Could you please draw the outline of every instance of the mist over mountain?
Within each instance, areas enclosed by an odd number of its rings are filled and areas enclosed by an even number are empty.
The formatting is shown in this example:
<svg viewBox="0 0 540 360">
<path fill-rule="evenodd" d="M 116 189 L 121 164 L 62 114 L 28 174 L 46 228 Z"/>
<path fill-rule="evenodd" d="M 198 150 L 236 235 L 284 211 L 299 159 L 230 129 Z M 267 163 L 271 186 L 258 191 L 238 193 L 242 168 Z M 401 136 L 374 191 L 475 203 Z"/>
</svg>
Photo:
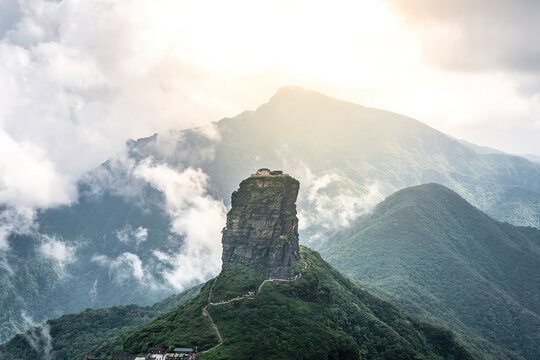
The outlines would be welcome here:
<svg viewBox="0 0 540 360">
<path fill-rule="evenodd" d="M 454 339 L 450 332 L 416 320 L 401 313 L 393 306 L 360 289 L 330 266 L 315 252 L 298 244 L 296 200 L 299 187 L 297 180 L 280 172 L 262 169 L 242 182 L 232 196 L 232 204 L 223 233 L 223 267 L 219 275 L 205 284 L 200 294 L 187 303 L 155 319 L 126 338 L 121 349 L 132 354 L 146 354 L 152 346 L 171 350 L 179 345 L 197 347 L 200 351 L 196 358 L 209 359 L 404 359 L 418 358 L 441 359 L 468 359 L 472 358 Z"/>
<path fill-rule="evenodd" d="M 463 144 L 474 150 L 476 152 L 480 154 L 505 154 L 503 151 L 496 149 L 490 147 L 477 145 L 467 141 L 460 139 L 458 141 Z"/>
<path fill-rule="evenodd" d="M 322 252 L 323 256 L 337 268 L 382 296 L 393 301 L 403 310 L 452 329 L 458 336 L 479 358 L 506 359 L 537 359 L 540 355 L 540 230 L 529 227 L 518 227 L 491 219 L 450 189 L 437 184 L 427 184 L 399 190 L 377 206 L 372 214 L 360 220 L 347 231 L 335 236 L 330 247 Z"/>
<path fill-rule="evenodd" d="M 48 318 L 90 307 L 102 307 L 132 303 L 148 305 L 164 297 L 215 276 L 221 268 L 221 245 L 219 241 L 231 192 L 246 174 L 263 165 L 273 168 L 286 168 L 304 184 L 299 194 L 299 231 L 303 242 L 317 249 L 325 249 L 329 234 L 349 226 L 360 216 L 368 213 L 386 196 L 404 187 L 429 182 L 437 182 L 449 187 L 492 217 L 519 225 L 540 226 L 540 165 L 519 157 L 502 154 L 480 154 L 442 133 L 411 118 L 330 98 L 318 93 L 296 87 L 284 87 L 255 111 L 246 111 L 233 118 L 226 118 L 207 127 L 166 133 L 128 142 L 126 153 L 114 157 L 85 176 L 79 183 L 79 201 L 72 205 L 38 211 L 31 226 L 10 235 L 1 256 L 0 279 L 3 291 L 0 295 L 1 319 L 0 342 Z"/>
<path fill-rule="evenodd" d="M 540 163 L 540 156 L 539 156 L 532 154 L 524 154 L 523 157 L 531 161 L 538 163 Z"/>
</svg>

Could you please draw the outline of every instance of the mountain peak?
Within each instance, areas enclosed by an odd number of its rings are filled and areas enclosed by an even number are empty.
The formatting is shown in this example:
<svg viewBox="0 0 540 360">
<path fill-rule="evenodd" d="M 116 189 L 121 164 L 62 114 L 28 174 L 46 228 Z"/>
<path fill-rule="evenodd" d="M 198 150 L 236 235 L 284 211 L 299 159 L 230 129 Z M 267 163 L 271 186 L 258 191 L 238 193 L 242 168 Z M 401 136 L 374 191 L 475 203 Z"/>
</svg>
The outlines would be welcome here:
<svg viewBox="0 0 540 360">
<path fill-rule="evenodd" d="M 315 93 L 315 91 L 310 90 L 297 85 L 287 85 L 280 87 L 274 96 L 288 95 L 292 94 L 311 93 Z"/>
<path fill-rule="evenodd" d="M 298 240 L 298 219 L 296 215 L 296 201 L 299 189 L 299 182 L 295 179 L 281 171 L 262 168 L 248 178 L 242 181 L 238 190 L 232 193 L 232 206 L 227 216 L 227 224 L 223 232 L 223 266 L 225 270 L 232 265 L 236 264 L 252 266 L 259 271 L 274 276 L 285 276 L 293 274 L 300 259 Z"/>
<path fill-rule="evenodd" d="M 424 208 L 429 211 L 435 207 L 442 207 L 446 208 L 450 206 L 456 206 L 462 209 L 479 213 L 482 213 L 475 208 L 457 193 L 443 185 L 436 183 L 427 183 L 402 189 L 387 197 L 378 207 L 381 208 L 411 206 Z"/>
<path fill-rule="evenodd" d="M 336 100 L 328 96 L 313 90 L 310 90 L 299 86 L 293 85 L 289 85 L 279 88 L 278 90 L 271 98 L 269 102 L 270 104 L 277 103 L 301 102 L 312 101 L 336 101 Z"/>
<path fill-rule="evenodd" d="M 456 331 L 464 343 L 481 358 L 537 359 L 540 350 L 538 339 L 528 334 L 537 334 L 540 327 L 539 307 L 540 261 L 537 250 L 540 233 L 537 229 L 518 227 L 491 219 L 455 192 L 439 184 L 429 183 L 399 190 L 378 205 L 370 216 L 358 221 L 348 233 L 328 239 L 329 246 L 322 254 L 340 270 L 364 284 L 368 284 L 404 309 Z M 501 319 L 508 319 L 503 326 Z M 493 317 L 484 314 L 498 314 Z"/>
<path fill-rule="evenodd" d="M 411 220 L 416 216 L 425 217 L 439 221 L 450 221 L 458 216 L 463 218 L 463 221 L 472 226 L 474 223 L 485 221 L 489 217 L 473 206 L 456 192 L 442 185 L 435 183 L 427 183 L 402 189 L 387 197 L 384 201 L 377 205 L 372 216 L 376 218 L 383 217 L 396 219 L 398 217 L 404 217 Z"/>
</svg>

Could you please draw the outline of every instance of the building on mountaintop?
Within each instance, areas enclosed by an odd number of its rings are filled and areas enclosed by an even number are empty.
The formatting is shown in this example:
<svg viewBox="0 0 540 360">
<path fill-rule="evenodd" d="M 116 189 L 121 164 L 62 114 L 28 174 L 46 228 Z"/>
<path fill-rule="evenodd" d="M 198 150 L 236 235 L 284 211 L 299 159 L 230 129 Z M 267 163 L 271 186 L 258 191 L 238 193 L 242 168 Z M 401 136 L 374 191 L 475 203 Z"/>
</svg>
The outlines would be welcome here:
<svg viewBox="0 0 540 360">
<path fill-rule="evenodd" d="M 262 168 L 258 170 L 257 171 L 255 175 L 270 175 L 270 169 L 266 168 Z"/>
<path fill-rule="evenodd" d="M 282 170 L 271 170 L 267 168 L 260 168 L 262 169 L 258 169 L 256 173 L 251 175 L 251 177 L 258 177 L 277 176 L 284 176 L 288 177 L 289 176 L 288 174 L 284 174 Z"/>
</svg>

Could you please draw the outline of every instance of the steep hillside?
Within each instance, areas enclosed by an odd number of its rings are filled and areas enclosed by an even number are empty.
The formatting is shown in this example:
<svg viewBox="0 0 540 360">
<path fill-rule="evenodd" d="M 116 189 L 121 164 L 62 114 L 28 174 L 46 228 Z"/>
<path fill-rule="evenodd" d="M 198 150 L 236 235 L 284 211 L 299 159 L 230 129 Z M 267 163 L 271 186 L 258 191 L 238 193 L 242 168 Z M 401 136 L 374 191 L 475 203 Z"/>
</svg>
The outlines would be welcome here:
<svg viewBox="0 0 540 360">
<path fill-rule="evenodd" d="M 159 291 L 143 289 L 141 280 L 125 275 L 132 273 L 129 254 L 134 254 L 146 264 L 152 265 L 154 249 L 176 249 L 182 245 L 182 238 L 170 230 L 170 217 L 159 203 L 163 201 L 163 195 L 148 187 L 143 187 L 139 194 L 147 200 L 143 208 L 136 200 L 105 192 L 96 197 L 87 189 L 82 188 L 80 202 L 72 206 L 49 210 L 39 215 L 41 235 L 33 236 L 12 234 L 10 238 L 10 251 L 4 255 L 10 268 L 0 267 L 0 344 L 17 333 L 24 332 L 31 323 L 22 314 L 24 313 L 37 323 L 69 313 L 77 312 L 90 307 L 95 308 L 127 304 L 150 305 L 173 293 L 174 289 L 169 288 Z M 43 244 L 59 244 L 65 244 L 68 257 L 61 263 L 43 254 Z M 163 282 L 157 270 L 153 275 L 158 285 Z M 115 266 L 100 266 L 102 260 Z M 142 237 L 136 239 L 137 233 L 142 233 Z M 120 235 L 124 235 L 125 239 L 119 240 Z"/>
<path fill-rule="evenodd" d="M 302 259 L 307 263 L 307 272 L 296 281 L 287 283 L 266 283 L 254 298 L 248 298 L 222 305 L 207 307 L 223 338 L 223 345 L 207 353 L 198 355 L 198 359 L 407 359 L 419 358 L 432 359 L 471 359 L 464 349 L 455 342 L 451 333 L 447 330 L 420 322 L 400 312 L 392 305 L 369 294 L 342 276 L 324 261 L 313 251 L 301 246 Z M 133 353 L 145 353 L 152 346 L 172 347 L 181 345 L 196 346 L 202 351 L 210 349 L 220 343 L 208 319 L 202 315 L 201 311 L 207 303 L 214 280 L 210 280 L 198 297 L 186 304 L 156 319 L 142 329 L 129 336 L 124 344 L 124 350 Z M 241 265 L 233 274 L 223 272 L 215 281 L 220 284 L 222 292 L 213 292 L 210 298 L 212 302 L 219 303 L 225 293 L 230 296 L 229 287 L 233 288 L 251 278 L 251 269 Z M 255 292 L 256 286 L 249 289 Z"/>
<path fill-rule="evenodd" d="M 23 313 L 37 322 L 90 307 L 103 307 L 133 303 L 148 305 L 177 291 L 180 286 L 170 281 L 170 274 L 191 274 L 179 288 L 189 287 L 218 273 L 220 265 L 215 262 L 200 274 L 191 273 L 193 266 L 173 259 L 185 249 L 186 230 L 177 226 L 194 211 L 204 211 L 200 204 L 211 200 L 229 206 L 229 195 L 248 172 L 262 164 L 277 168 L 293 169 L 294 175 L 305 184 L 299 195 L 301 226 L 300 233 L 303 243 L 317 249 L 324 249 L 328 235 L 347 226 L 386 196 L 403 187 L 429 182 L 444 184 L 493 217 L 521 225 L 540 226 L 540 165 L 519 157 L 502 154 L 478 154 L 467 146 L 426 125 L 405 116 L 333 99 L 318 93 L 296 87 L 284 87 L 258 109 L 216 122 L 212 127 L 166 133 L 128 142 L 127 153 L 112 159 L 89 173 L 79 184 L 80 200 L 73 205 L 39 211 L 36 220 L 38 234 L 24 236 L 12 234 L 9 239 L 10 249 L 1 259 L 6 259 L 0 269 L 0 343 L 30 326 Z M 72 255 L 64 262 L 44 257 L 43 244 L 65 244 Z M 167 198 L 166 190 L 172 187 L 177 191 L 174 198 Z M 181 202 L 178 198 L 195 192 L 198 196 Z M 212 225 L 216 233 L 224 225 Z M 208 253 L 207 249 L 196 249 L 201 254 Z M 168 177 L 156 172 L 167 171 Z"/>
<path fill-rule="evenodd" d="M 537 359 L 540 355 L 540 232 L 535 228 L 518 227 L 493 220 L 475 208 L 453 191 L 438 184 L 427 184 L 400 190 L 378 205 L 372 215 L 359 221 L 352 229 L 337 236 L 330 247 L 322 255 L 342 272 L 361 282 L 372 284 L 381 289 L 380 294 L 393 300 L 404 310 L 448 327 L 455 331 L 460 339 L 482 358 L 516 358 Z"/>
<path fill-rule="evenodd" d="M 31 329 L 24 334 L 17 335 L 7 343 L 0 346 L 0 359 L 21 360 L 53 359 L 62 360 L 80 360 L 85 354 L 92 353 L 99 355 L 103 354 L 100 348 L 113 349 L 121 345 L 128 335 L 142 325 L 147 323 L 154 318 L 184 303 L 198 294 L 201 288 L 201 284 L 189 290 L 163 300 L 150 307 L 141 307 L 136 305 L 120 306 L 98 310 L 89 309 L 77 314 L 65 315 L 57 319 L 47 321 L 45 325 Z"/>
<path fill-rule="evenodd" d="M 197 347 L 201 351 L 197 358 L 206 359 L 410 359 L 416 358 L 443 359 L 466 359 L 471 358 L 463 348 L 455 342 L 449 331 L 420 322 L 401 313 L 392 305 L 367 293 L 342 276 L 311 250 L 304 248 L 299 252 L 296 228 L 297 223 L 295 202 L 298 191 L 298 181 L 286 175 L 268 175 L 267 169 L 261 169 L 258 173 L 243 181 L 234 193 L 226 227 L 223 232 L 223 269 L 218 277 L 208 282 L 196 298 L 168 313 L 161 316 L 127 338 L 123 350 L 135 354 L 144 354 L 152 347 L 157 346 L 170 349 L 179 346 Z"/>
</svg>

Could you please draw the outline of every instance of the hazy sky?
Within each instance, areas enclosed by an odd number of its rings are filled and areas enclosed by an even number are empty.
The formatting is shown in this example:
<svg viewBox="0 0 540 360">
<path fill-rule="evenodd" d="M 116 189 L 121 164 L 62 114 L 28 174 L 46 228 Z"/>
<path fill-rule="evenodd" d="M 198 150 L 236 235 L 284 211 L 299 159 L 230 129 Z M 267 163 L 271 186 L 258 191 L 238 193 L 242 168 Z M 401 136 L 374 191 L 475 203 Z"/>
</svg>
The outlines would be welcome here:
<svg viewBox="0 0 540 360">
<path fill-rule="evenodd" d="M 283 85 L 296 84 L 363 105 L 390 110 L 411 116 L 453 136 L 514 153 L 540 153 L 540 43 L 536 40 L 540 31 L 540 1 L 467 0 L 439 1 L 419 0 L 287 1 L 73 0 L 0 0 L 0 203 L 45 206 L 69 202 L 75 197 L 74 182 L 80 174 L 97 165 L 122 148 L 126 139 L 146 136 L 172 128 L 184 128 L 216 120 L 258 107 Z"/>
</svg>

